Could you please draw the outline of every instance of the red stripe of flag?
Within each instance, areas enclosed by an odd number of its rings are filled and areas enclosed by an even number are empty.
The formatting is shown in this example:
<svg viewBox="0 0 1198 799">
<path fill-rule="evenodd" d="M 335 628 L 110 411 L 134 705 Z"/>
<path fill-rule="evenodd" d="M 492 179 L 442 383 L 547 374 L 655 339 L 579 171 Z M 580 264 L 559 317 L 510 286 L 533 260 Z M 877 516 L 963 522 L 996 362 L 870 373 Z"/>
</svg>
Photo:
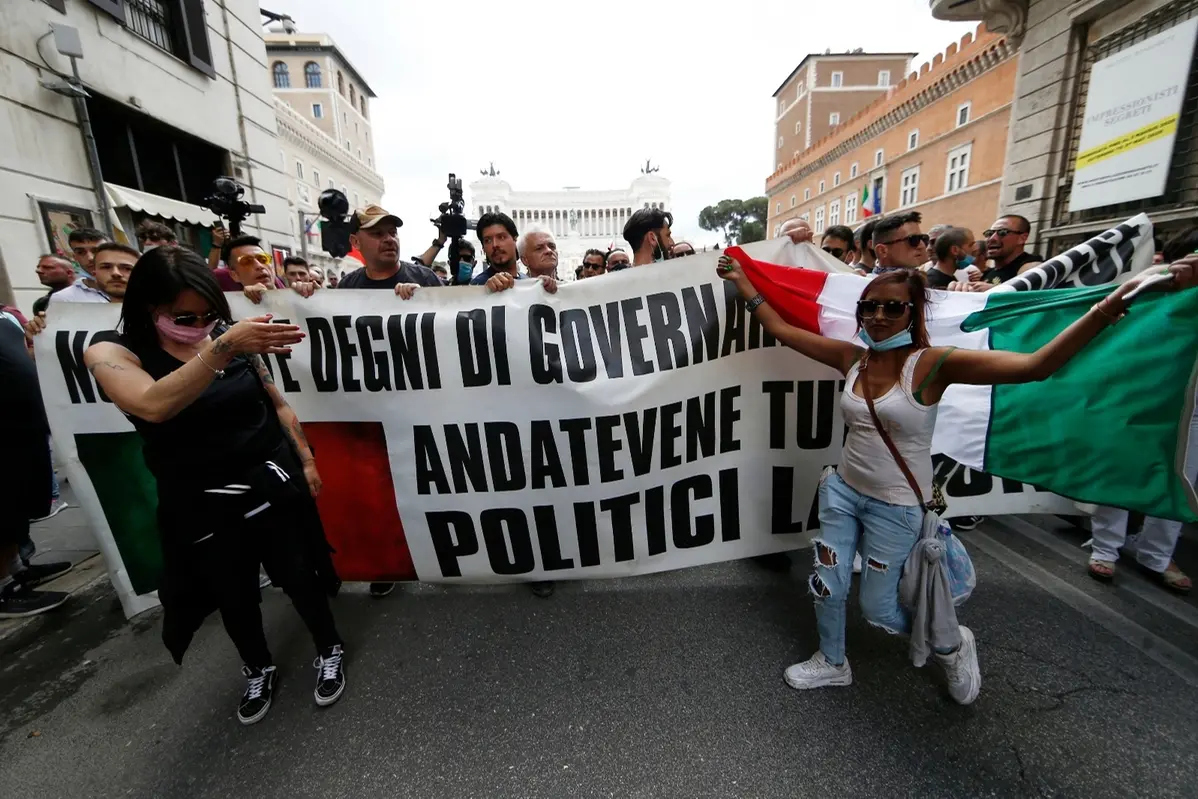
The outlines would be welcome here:
<svg viewBox="0 0 1198 799">
<path fill-rule="evenodd" d="M 754 260 L 739 247 L 731 247 L 726 252 L 739 262 L 745 274 L 774 310 L 791 325 L 816 333 L 821 333 L 819 298 L 830 274 L 821 271 L 777 265 Z"/>
</svg>

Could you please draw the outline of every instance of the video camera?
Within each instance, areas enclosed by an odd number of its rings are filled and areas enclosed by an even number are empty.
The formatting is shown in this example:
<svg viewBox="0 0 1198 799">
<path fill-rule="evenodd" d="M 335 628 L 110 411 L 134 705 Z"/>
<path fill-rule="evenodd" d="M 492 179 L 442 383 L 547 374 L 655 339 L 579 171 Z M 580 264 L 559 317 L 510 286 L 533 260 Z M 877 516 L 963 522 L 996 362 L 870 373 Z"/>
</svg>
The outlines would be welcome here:
<svg viewBox="0 0 1198 799">
<path fill-rule="evenodd" d="M 460 263 L 460 243 L 469 230 L 476 229 L 477 221 L 466 218 L 462 181 L 453 173 L 449 173 L 447 186 L 451 200 L 439 204 L 440 217 L 431 220 L 437 227 L 441 234 L 450 239 L 447 255 L 448 263 L 453 271 L 450 281 L 452 285 L 465 285 L 470 283 L 472 265 Z"/>
<path fill-rule="evenodd" d="M 201 205 L 229 222 L 230 236 L 236 237 L 241 235 L 241 223 L 252 213 L 265 213 L 266 209 L 263 205 L 247 203 L 242 198 L 246 189 L 232 177 L 221 176 L 214 181 L 207 196 L 202 200 Z"/>
<path fill-rule="evenodd" d="M 349 202 L 345 194 L 337 189 L 327 189 L 321 193 L 318 199 L 318 206 L 321 217 L 321 248 L 335 258 L 345 257 L 351 251 L 350 240 Z"/>
</svg>

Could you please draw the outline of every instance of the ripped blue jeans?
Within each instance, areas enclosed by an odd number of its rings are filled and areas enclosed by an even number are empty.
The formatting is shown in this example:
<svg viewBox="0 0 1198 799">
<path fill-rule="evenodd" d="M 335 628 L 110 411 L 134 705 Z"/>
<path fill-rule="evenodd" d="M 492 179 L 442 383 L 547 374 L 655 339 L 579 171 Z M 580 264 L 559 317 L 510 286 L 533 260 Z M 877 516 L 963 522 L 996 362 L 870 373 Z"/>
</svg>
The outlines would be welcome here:
<svg viewBox="0 0 1198 799">
<path fill-rule="evenodd" d="M 821 651 L 830 663 L 838 665 L 845 661 L 845 638 L 847 598 L 851 585 L 854 554 L 860 550 L 863 560 L 859 597 L 862 612 L 869 622 L 892 633 L 905 635 L 910 633 L 910 614 L 899 604 L 898 587 L 903 567 L 921 532 L 923 511 L 919 506 L 892 505 L 863 495 L 851 487 L 833 471 L 821 484 L 819 491 L 820 536 L 814 540 L 815 570 L 808 582 L 814 600 Z"/>
</svg>

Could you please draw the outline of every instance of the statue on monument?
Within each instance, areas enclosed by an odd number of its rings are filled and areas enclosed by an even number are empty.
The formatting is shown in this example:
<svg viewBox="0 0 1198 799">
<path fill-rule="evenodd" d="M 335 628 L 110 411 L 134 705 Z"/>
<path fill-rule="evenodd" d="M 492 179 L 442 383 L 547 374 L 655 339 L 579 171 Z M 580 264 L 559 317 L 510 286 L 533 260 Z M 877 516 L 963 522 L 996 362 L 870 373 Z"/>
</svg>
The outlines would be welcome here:
<svg viewBox="0 0 1198 799">
<path fill-rule="evenodd" d="M 490 162 L 489 166 L 489 170 L 486 169 L 480 170 L 480 174 L 484 176 L 489 176 L 494 177 L 499 176 L 500 172 L 495 169 L 493 162 Z"/>
<path fill-rule="evenodd" d="M 568 219 L 570 228 L 572 232 L 577 232 L 578 224 L 578 213 L 576 209 L 570 209 Z"/>
<path fill-rule="evenodd" d="M 660 167 L 655 167 L 651 166 L 651 159 L 647 159 L 645 166 L 641 168 L 641 174 L 648 175 L 659 171 Z"/>
</svg>

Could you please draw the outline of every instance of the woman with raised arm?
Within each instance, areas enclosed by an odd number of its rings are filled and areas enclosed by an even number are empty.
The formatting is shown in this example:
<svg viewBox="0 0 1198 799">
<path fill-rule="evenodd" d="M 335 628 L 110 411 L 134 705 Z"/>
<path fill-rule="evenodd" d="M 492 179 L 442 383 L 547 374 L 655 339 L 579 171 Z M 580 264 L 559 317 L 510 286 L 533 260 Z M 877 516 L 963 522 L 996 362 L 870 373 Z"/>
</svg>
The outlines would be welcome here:
<svg viewBox="0 0 1198 799">
<path fill-rule="evenodd" d="M 315 703 L 330 706 L 345 688 L 342 646 L 327 600 L 337 585 L 313 499 L 322 487 L 314 458 L 295 414 L 276 388 L 261 356 L 286 353 L 305 336 L 296 325 L 270 323 L 269 315 L 233 323 L 228 302 L 201 257 L 186 248 L 165 245 L 141 256 L 129 279 L 118 330 L 87 348 L 84 361 L 106 395 L 126 414 L 142 438 L 145 463 L 157 482 L 159 531 L 165 566 L 160 595 L 165 611 L 163 638 L 178 663 L 205 614 L 218 608 L 226 630 L 243 661 L 247 685 L 236 713 L 241 724 L 255 724 L 270 710 L 276 674 L 261 624 L 259 565 L 291 599 L 317 647 Z"/>
<path fill-rule="evenodd" d="M 768 305 L 733 257 L 724 255 L 716 268 L 721 277 L 734 282 L 750 310 L 773 337 L 804 355 L 840 371 L 846 378 L 841 404 L 847 431 L 839 466 L 822 481 L 819 491 L 820 538 L 816 540 L 816 570 L 810 578 L 821 647 L 810 659 L 785 669 L 785 682 L 797 689 L 851 685 L 852 673 L 845 651 L 846 598 L 851 584 L 853 555 L 859 550 L 865 561 L 860 587 L 860 605 L 867 621 L 897 635 L 910 633 L 910 617 L 899 601 L 898 589 L 902 568 L 920 535 L 924 513 L 922 505 L 932 499 L 931 444 L 937 406 L 946 388 L 954 383 L 990 385 L 1039 381 L 1055 373 L 1127 309 L 1123 298 L 1139 281 L 1126 282 L 1036 352 L 980 351 L 930 346 L 925 324 L 928 290 L 925 278 L 919 270 L 902 269 L 879 275 L 868 284 L 857 303 L 858 336 L 864 347 L 793 327 Z M 962 625 L 960 647 L 934 654 L 945 669 L 950 696 L 961 705 L 974 702 L 981 688 L 974 634 Z M 918 485 L 919 497 L 877 429 L 866 398 L 872 401 L 876 414 Z M 1194 261 L 1190 259 L 1173 265 L 1175 289 L 1194 284 Z M 875 247 L 884 251 L 889 244 L 875 236 Z M 900 230 L 893 246 L 907 246 Z"/>
</svg>

